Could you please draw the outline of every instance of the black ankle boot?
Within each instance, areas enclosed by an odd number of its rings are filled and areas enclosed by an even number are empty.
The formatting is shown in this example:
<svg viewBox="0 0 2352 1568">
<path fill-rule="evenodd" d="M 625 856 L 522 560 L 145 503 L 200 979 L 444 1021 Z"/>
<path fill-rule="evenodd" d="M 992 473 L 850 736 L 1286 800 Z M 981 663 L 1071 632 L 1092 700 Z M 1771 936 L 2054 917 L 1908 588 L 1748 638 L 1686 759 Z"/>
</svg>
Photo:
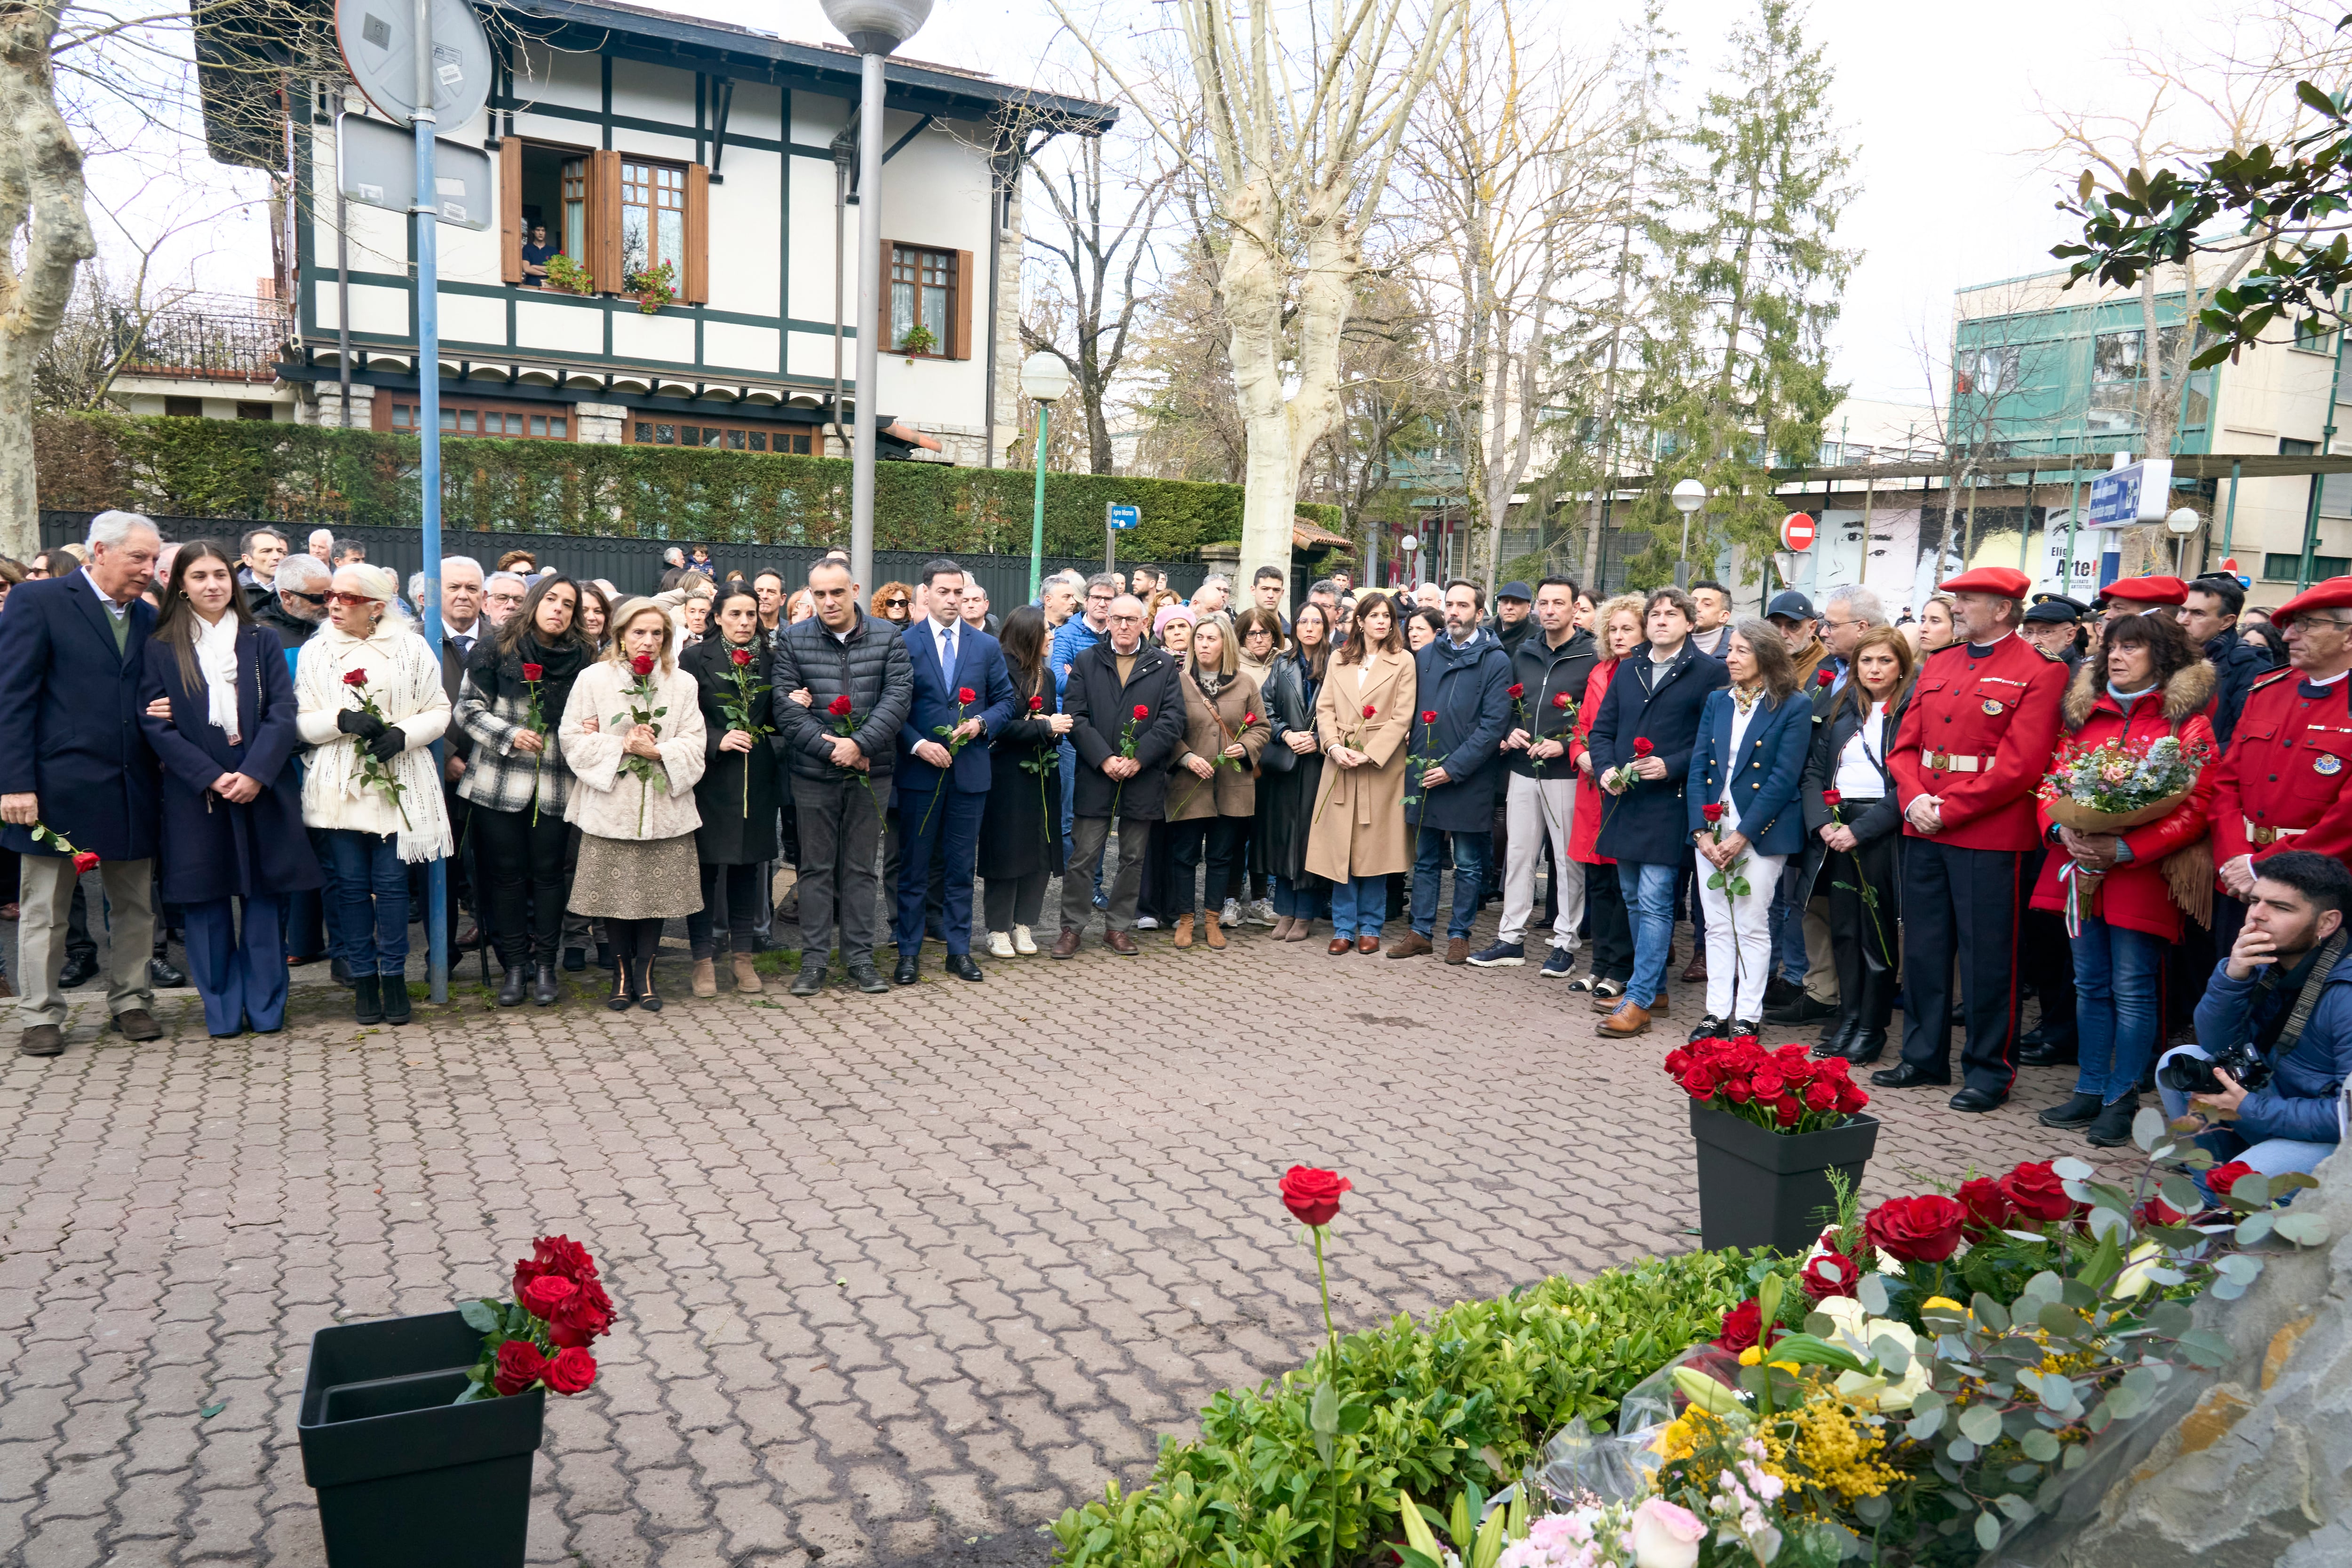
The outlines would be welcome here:
<svg viewBox="0 0 2352 1568">
<path fill-rule="evenodd" d="M 354 976 L 353 986 L 356 1022 L 364 1026 L 381 1024 L 384 1017 L 378 978 L 373 975 Z"/>
<path fill-rule="evenodd" d="M 638 1005 L 646 1011 L 657 1012 L 661 1010 L 664 1004 L 656 990 L 655 981 L 655 959 L 649 955 L 633 962 L 640 975 Z"/>
<path fill-rule="evenodd" d="M 1893 969 L 1871 969 L 1865 964 L 1860 986 L 1861 994 L 1853 1005 L 1854 1028 L 1844 1037 L 1838 1054 L 1858 1067 L 1879 1060 L 1887 1046 L 1893 1007 L 1899 987 L 1899 977 Z"/>
<path fill-rule="evenodd" d="M 627 1009 L 635 1000 L 630 964 L 624 961 L 613 964 L 613 984 L 606 1001 L 607 1007 L 616 1012 Z"/>
<path fill-rule="evenodd" d="M 1815 1059 L 1842 1056 L 1861 1026 L 1858 1009 L 1849 998 L 1846 1007 L 1827 1026 L 1809 1054 Z"/>
<path fill-rule="evenodd" d="M 403 1026 L 410 1020 L 412 1014 L 404 975 L 379 975 L 383 1012 L 385 1023 Z"/>
<path fill-rule="evenodd" d="M 517 963 L 505 968 L 500 987 L 496 997 L 496 1005 L 501 1007 L 520 1006 L 524 1002 L 530 967 L 528 963 Z"/>
<path fill-rule="evenodd" d="M 552 962 L 541 962 L 532 965 L 531 998 L 535 1005 L 543 1007 L 554 1005 L 559 999 L 560 994 L 555 966 Z"/>
<path fill-rule="evenodd" d="M 2139 1107 L 2138 1095 L 2132 1092 L 2111 1103 L 2105 1104 L 2085 1131 L 2086 1141 L 2093 1146 L 2105 1148 L 2121 1147 L 2133 1142 L 2132 1125 Z"/>
</svg>

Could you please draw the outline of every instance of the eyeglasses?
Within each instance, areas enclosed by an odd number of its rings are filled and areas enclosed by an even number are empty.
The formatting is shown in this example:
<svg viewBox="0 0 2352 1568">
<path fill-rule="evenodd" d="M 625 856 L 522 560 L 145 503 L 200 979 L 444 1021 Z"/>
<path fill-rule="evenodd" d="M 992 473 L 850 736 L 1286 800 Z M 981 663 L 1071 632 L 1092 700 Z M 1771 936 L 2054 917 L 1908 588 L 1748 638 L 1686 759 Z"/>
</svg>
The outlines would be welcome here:
<svg viewBox="0 0 2352 1568">
<path fill-rule="evenodd" d="M 905 597 L 894 597 L 886 601 L 886 608 L 899 608 L 909 607 L 910 600 Z"/>
<path fill-rule="evenodd" d="M 310 594 L 289 589 L 279 591 L 282 595 L 313 605 L 327 603 L 331 595 L 326 595 Z"/>
<path fill-rule="evenodd" d="M 378 605 L 383 602 L 368 595 L 341 591 L 331 591 L 322 597 L 329 604 L 340 606 L 349 606 L 363 605 Z"/>
</svg>

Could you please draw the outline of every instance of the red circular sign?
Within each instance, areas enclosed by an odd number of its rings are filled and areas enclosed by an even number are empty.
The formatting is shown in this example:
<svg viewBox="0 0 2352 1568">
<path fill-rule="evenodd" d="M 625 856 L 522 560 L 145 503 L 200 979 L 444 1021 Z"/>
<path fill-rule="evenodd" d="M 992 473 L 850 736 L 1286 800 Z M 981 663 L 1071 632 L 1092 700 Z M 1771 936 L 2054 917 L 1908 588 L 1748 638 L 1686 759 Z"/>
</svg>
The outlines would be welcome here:
<svg viewBox="0 0 2352 1568">
<path fill-rule="evenodd" d="M 1780 527 L 1780 537 L 1785 548 L 1798 552 L 1811 548 L 1818 537 L 1819 528 L 1816 520 L 1807 513 L 1798 512 L 1786 516 Z"/>
</svg>

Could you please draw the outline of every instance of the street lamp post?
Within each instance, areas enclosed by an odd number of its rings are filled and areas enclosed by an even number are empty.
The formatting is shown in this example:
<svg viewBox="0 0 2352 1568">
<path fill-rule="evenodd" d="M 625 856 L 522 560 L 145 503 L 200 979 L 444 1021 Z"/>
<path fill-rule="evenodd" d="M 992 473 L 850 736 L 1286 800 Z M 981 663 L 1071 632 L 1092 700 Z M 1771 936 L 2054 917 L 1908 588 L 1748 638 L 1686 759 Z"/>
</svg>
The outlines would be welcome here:
<svg viewBox="0 0 2352 1568">
<path fill-rule="evenodd" d="M 1409 590 L 1418 585 L 1418 575 L 1416 555 L 1420 546 L 1420 541 L 1415 535 L 1406 534 L 1399 542 L 1400 548 L 1405 558 L 1407 582 L 1404 585 Z"/>
<path fill-rule="evenodd" d="M 1695 479 L 1685 479 L 1675 485 L 1670 493 L 1674 504 L 1683 516 L 1680 556 L 1675 570 L 1675 583 L 1678 587 L 1687 588 L 1690 579 L 1688 539 L 1691 517 L 1704 506 L 1708 498 L 1708 490 L 1702 482 Z"/>
<path fill-rule="evenodd" d="M 821 0 L 826 17 L 861 56 L 858 150 L 859 277 L 851 555 L 853 578 L 861 586 L 873 586 L 873 529 L 877 433 L 874 417 L 880 348 L 881 288 L 881 183 L 886 145 L 884 59 L 914 34 L 928 17 L 933 0 Z"/>
<path fill-rule="evenodd" d="M 1041 351 L 1025 360 L 1021 370 L 1022 393 L 1037 405 L 1034 464 L 1034 489 L 1029 592 L 1032 601 L 1037 598 L 1041 586 L 1045 491 L 1046 446 L 1050 406 L 1068 391 L 1072 378 L 1061 360 L 1052 353 Z"/>
</svg>

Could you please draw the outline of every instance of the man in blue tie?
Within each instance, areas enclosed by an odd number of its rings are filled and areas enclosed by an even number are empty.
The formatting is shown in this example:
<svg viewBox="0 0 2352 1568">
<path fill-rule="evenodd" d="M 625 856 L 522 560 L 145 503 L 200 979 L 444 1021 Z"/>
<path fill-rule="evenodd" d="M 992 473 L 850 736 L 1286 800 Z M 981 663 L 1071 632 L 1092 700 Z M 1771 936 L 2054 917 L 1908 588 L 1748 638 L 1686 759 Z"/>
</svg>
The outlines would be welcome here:
<svg viewBox="0 0 2352 1568">
<path fill-rule="evenodd" d="M 965 574 L 951 560 L 933 559 L 922 570 L 925 617 L 902 633 L 914 673 L 913 703 L 899 733 L 897 799 L 901 849 L 897 893 L 896 939 L 899 956 L 892 979 L 900 986 L 917 983 L 935 848 L 942 850 L 948 972 L 972 983 L 983 977 L 971 952 L 972 880 L 978 835 L 993 774 L 985 738 L 1013 718 L 1014 693 L 997 639 L 961 620 Z"/>
</svg>

